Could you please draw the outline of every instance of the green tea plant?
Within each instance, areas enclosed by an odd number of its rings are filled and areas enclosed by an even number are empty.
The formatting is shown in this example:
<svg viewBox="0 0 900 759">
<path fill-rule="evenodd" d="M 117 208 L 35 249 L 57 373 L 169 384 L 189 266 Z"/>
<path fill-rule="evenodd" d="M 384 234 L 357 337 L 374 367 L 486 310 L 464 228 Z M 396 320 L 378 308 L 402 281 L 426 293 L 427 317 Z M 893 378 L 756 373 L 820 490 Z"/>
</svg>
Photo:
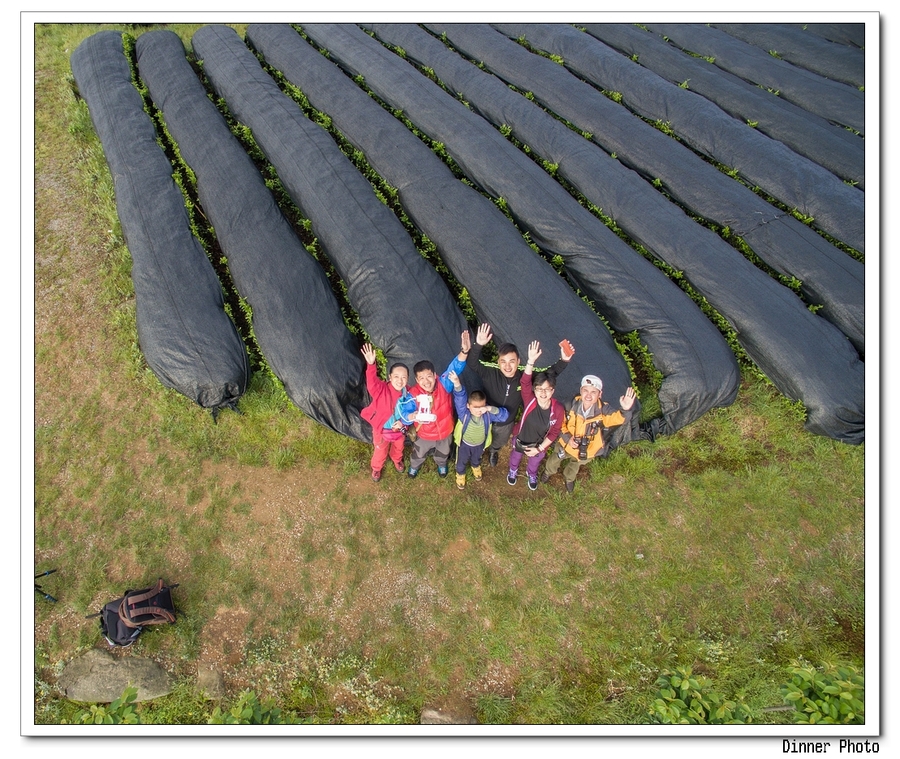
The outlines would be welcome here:
<svg viewBox="0 0 900 759">
<path fill-rule="evenodd" d="M 835 665 L 829 664 L 820 668 L 804 663 L 789 668 L 793 676 L 790 682 L 782 686 L 781 692 L 786 702 L 795 706 L 794 722 L 798 724 L 864 724 L 864 675 L 852 664 Z"/>
<path fill-rule="evenodd" d="M 77 716 L 78 722 L 85 724 L 140 724 L 140 718 L 134 709 L 133 703 L 137 695 L 137 689 L 132 686 L 127 686 L 120 697 L 111 702 L 108 706 L 97 704 L 91 705 L 89 709 L 81 711 Z"/>
<path fill-rule="evenodd" d="M 652 722 L 659 724 L 743 724 L 752 722 L 750 711 L 743 703 L 725 699 L 721 694 L 714 690 L 712 681 L 704 676 L 693 674 L 691 667 L 676 667 L 675 672 L 666 671 L 657 680 L 657 698 L 653 701 L 649 714 Z"/>
<path fill-rule="evenodd" d="M 275 724 L 298 724 L 300 720 L 292 714 L 284 712 L 274 705 L 274 701 L 268 700 L 261 702 L 255 692 L 248 690 L 242 693 L 232 707 L 227 711 L 223 711 L 220 707 L 216 707 L 209 719 L 209 724 L 250 724 L 254 725 Z"/>
</svg>

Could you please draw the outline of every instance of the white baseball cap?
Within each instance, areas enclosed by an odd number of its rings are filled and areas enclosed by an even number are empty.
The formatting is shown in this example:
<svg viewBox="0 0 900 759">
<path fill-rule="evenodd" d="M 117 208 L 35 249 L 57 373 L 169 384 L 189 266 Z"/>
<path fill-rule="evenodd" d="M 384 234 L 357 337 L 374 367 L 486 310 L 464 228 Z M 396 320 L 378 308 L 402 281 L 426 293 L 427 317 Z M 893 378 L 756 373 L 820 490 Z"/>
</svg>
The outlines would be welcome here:
<svg viewBox="0 0 900 759">
<path fill-rule="evenodd" d="M 595 375 L 585 375 L 581 381 L 581 386 L 582 388 L 586 386 L 596 388 L 597 390 L 602 392 L 603 383 L 601 379 Z"/>
</svg>

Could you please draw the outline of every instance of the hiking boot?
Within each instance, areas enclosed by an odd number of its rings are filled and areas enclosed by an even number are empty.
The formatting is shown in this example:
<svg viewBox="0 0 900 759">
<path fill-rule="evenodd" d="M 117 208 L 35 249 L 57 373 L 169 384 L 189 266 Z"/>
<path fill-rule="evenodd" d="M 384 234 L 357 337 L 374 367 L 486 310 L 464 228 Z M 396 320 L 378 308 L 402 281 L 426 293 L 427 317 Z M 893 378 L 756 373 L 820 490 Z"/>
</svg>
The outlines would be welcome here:
<svg viewBox="0 0 900 759">
<path fill-rule="evenodd" d="M 496 467 L 498 464 L 498 458 L 499 456 L 498 451 L 490 450 L 489 455 L 489 463 L 491 467 Z"/>
<path fill-rule="evenodd" d="M 439 466 L 438 465 L 437 470 L 439 477 L 444 478 L 447 476 L 448 472 L 448 468 L 445 464 L 444 466 Z"/>
<path fill-rule="evenodd" d="M 394 466 L 397 472 L 402 473 L 404 472 L 405 468 L 402 462 L 398 463 L 399 462 L 394 462 Z"/>
<path fill-rule="evenodd" d="M 381 470 L 377 470 L 373 469 L 371 473 L 372 480 L 375 482 L 379 482 L 381 480 L 382 472 Z"/>
<path fill-rule="evenodd" d="M 419 470 L 416 468 L 410 467 L 407 473 L 409 478 L 415 478 L 418 474 Z"/>
<path fill-rule="evenodd" d="M 538 480 L 536 476 L 528 475 L 528 488 L 532 491 L 536 491 L 538 486 Z"/>
<path fill-rule="evenodd" d="M 516 484 L 517 478 L 517 470 L 509 470 L 508 474 L 507 479 L 508 484 L 512 486 Z"/>
<path fill-rule="evenodd" d="M 473 477 L 475 481 L 481 481 L 483 475 L 481 466 L 473 466 L 472 469 Z"/>
<path fill-rule="evenodd" d="M 574 492 L 575 487 L 575 483 L 576 482 L 572 481 L 570 482 L 566 482 L 565 484 L 567 492 L 570 493 Z"/>
<path fill-rule="evenodd" d="M 457 487 L 461 490 L 465 488 L 466 480 L 466 475 L 457 473 L 456 476 L 456 483 Z"/>
<path fill-rule="evenodd" d="M 545 484 L 550 481 L 551 475 L 546 471 L 547 470 L 543 471 L 540 477 L 540 482 Z"/>
</svg>

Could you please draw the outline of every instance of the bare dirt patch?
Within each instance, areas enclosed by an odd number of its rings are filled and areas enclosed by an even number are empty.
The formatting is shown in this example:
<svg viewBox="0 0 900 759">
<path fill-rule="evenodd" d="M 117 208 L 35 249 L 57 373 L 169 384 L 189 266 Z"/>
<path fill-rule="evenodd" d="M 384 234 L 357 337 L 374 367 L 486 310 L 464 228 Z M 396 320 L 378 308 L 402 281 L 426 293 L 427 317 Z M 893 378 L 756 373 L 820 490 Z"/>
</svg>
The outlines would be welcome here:
<svg viewBox="0 0 900 759">
<path fill-rule="evenodd" d="M 215 664 L 221 669 L 230 669 L 240 664 L 243 658 L 247 637 L 247 627 L 250 620 L 249 612 L 241 608 L 230 608 L 219 607 L 212 619 L 204 627 L 200 637 L 201 643 L 199 664 Z"/>
</svg>

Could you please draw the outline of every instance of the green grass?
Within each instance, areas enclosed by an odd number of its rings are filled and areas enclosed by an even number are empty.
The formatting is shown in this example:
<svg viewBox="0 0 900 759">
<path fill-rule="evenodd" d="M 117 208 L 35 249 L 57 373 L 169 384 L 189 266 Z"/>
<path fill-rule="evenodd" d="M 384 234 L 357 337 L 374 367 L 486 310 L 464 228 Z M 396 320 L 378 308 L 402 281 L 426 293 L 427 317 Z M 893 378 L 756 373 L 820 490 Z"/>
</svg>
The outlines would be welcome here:
<svg viewBox="0 0 900 759">
<path fill-rule="evenodd" d="M 464 701 L 483 723 L 646 724 L 659 673 L 689 665 L 729 698 L 738 692 L 761 722 L 791 724 L 791 713 L 760 711 L 778 704 L 793 661 L 848 661 L 864 667 L 864 450 L 805 433 L 798 410 L 748 368 L 736 402 L 655 443 L 631 444 L 586 470 L 569 496 L 558 478 L 535 493 L 507 486 L 503 471 L 486 469 L 485 480 L 459 491 L 428 462 L 416 481 L 388 470 L 378 486 L 368 480 L 369 447 L 314 424 L 290 403 L 279 381 L 264 369 L 254 373 L 238 414 L 225 411 L 214 425 L 210 415 L 157 382 L 137 349 L 129 256 L 116 221 L 111 181 L 84 107 L 73 99 L 67 55 L 98 26 L 38 27 L 36 237 L 41 254 L 36 262 L 34 572 L 59 568 L 43 585 L 60 603 L 35 602 L 35 717 L 40 724 L 70 723 L 82 707 L 62 699 L 52 688 L 65 663 L 100 641 L 97 622 L 83 618 L 126 590 L 163 577 L 176 583 L 177 625 L 146 630 L 130 652 L 164 661 L 178 682 L 172 695 L 136 707 L 144 722 L 206 724 L 213 708 L 192 690 L 198 660 L 218 655 L 232 699 L 247 687 L 311 723 L 416 723 L 422 708 L 445 699 Z M 197 27 L 171 26 L 186 42 Z"/>
</svg>

